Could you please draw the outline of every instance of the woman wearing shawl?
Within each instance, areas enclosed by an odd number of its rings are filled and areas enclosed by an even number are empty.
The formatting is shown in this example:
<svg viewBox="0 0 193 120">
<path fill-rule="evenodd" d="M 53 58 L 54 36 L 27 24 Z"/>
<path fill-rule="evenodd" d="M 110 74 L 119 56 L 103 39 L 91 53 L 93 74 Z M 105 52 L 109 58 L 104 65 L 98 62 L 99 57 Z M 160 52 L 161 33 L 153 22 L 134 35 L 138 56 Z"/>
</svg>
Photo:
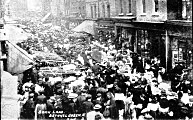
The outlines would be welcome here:
<svg viewBox="0 0 193 120">
<path fill-rule="evenodd" d="M 127 96 L 126 101 L 125 99 L 125 103 L 124 118 L 127 119 L 136 119 L 136 113 L 134 105 L 134 102 L 132 101 L 133 95 L 131 92 L 128 92 L 126 96 Z"/>
<path fill-rule="evenodd" d="M 108 99 L 106 103 L 104 104 L 106 109 L 109 109 L 110 113 L 110 116 L 108 116 L 112 119 L 118 119 L 119 115 L 118 109 L 117 109 L 115 101 L 114 96 L 111 92 L 108 92 L 107 95 L 107 99 Z"/>
</svg>

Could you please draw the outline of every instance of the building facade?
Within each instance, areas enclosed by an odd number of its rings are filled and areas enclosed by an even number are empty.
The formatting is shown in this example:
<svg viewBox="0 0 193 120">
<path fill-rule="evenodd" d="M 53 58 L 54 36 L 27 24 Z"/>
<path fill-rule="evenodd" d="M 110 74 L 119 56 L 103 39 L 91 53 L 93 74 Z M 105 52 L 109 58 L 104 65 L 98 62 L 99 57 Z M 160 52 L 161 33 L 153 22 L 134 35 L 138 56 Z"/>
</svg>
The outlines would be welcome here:
<svg viewBox="0 0 193 120">
<path fill-rule="evenodd" d="M 186 68 L 188 68 L 193 69 L 193 55 L 192 57 L 193 50 L 192 31 L 192 0 L 171 0 L 173 1 L 168 1 L 167 6 L 168 13 L 167 15 L 168 18 L 166 22 L 165 22 L 167 33 L 168 41 L 168 54 L 169 56 L 168 61 L 168 65 L 172 65 L 169 67 L 174 67 L 176 62 L 183 62 Z"/>
<path fill-rule="evenodd" d="M 192 25 L 192 0 L 174 0 L 170 1 L 166 0 L 111 0 L 110 2 L 107 0 L 86 0 L 86 10 L 87 12 L 86 17 L 97 21 L 98 25 L 97 27 L 102 29 L 105 31 L 114 31 L 115 35 L 113 39 L 118 45 L 117 46 L 118 49 L 124 48 L 128 48 L 143 58 L 144 60 L 149 59 L 156 57 L 160 60 L 160 65 L 168 70 L 174 67 L 176 62 L 183 61 L 186 67 L 192 67 L 192 29 L 190 28 Z M 179 46 L 173 50 L 172 46 Z M 104 30 L 105 27 L 108 30 Z"/>
<path fill-rule="evenodd" d="M 49 13 L 50 11 L 51 13 L 51 0 L 42 0 L 42 13 L 45 15 Z"/>
<path fill-rule="evenodd" d="M 109 0 L 86 0 L 86 10 L 87 12 L 86 17 L 91 19 L 102 18 L 109 18 L 115 15 L 112 14 L 114 13 L 113 10 L 115 10 L 115 0 L 111 0 L 109 3 Z"/>
<path fill-rule="evenodd" d="M 64 11 L 65 15 L 65 17 L 72 17 L 85 18 L 86 12 L 86 1 L 84 0 L 64 0 L 65 7 L 64 9 L 65 13 Z"/>
<path fill-rule="evenodd" d="M 26 18 L 27 14 L 26 16 L 27 13 L 23 11 L 28 11 L 29 9 L 28 10 L 28 5 L 27 0 L 10 0 L 12 1 L 7 2 L 9 1 L 5 1 L 4 5 L 5 9 L 5 14 L 6 16 L 10 16 L 11 18 L 16 19 Z"/>
</svg>

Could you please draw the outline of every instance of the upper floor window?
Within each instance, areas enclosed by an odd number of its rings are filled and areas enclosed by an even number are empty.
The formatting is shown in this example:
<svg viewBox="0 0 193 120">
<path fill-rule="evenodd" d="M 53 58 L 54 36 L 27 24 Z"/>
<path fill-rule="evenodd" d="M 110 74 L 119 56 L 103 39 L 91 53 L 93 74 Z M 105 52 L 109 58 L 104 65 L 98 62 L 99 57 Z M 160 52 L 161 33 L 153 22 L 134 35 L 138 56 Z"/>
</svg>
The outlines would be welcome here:
<svg viewBox="0 0 193 120">
<path fill-rule="evenodd" d="M 91 5 L 91 18 L 93 18 L 93 7 Z"/>
<path fill-rule="evenodd" d="M 192 4 L 191 0 L 183 0 L 182 3 L 182 18 L 186 20 L 192 20 Z"/>
<path fill-rule="evenodd" d="M 120 0 L 120 13 L 123 13 L 123 0 Z"/>
<path fill-rule="evenodd" d="M 131 9 L 132 3 L 131 2 L 133 1 L 129 0 L 128 1 L 128 12 L 131 13 Z"/>
<path fill-rule="evenodd" d="M 102 7 L 103 17 L 105 17 L 105 5 L 103 3 Z"/>
<path fill-rule="evenodd" d="M 146 4 L 145 0 L 142 0 L 143 13 L 146 13 Z"/>
<path fill-rule="evenodd" d="M 107 17 L 110 17 L 110 5 L 108 3 L 107 8 Z"/>
<path fill-rule="evenodd" d="M 155 12 L 158 12 L 159 8 L 159 5 L 158 0 L 154 0 L 155 6 Z"/>
<path fill-rule="evenodd" d="M 96 11 L 97 13 L 97 9 L 95 4 L 94 6 L 94 15 L 95 19 L 97 16 Z"/>
</svg>

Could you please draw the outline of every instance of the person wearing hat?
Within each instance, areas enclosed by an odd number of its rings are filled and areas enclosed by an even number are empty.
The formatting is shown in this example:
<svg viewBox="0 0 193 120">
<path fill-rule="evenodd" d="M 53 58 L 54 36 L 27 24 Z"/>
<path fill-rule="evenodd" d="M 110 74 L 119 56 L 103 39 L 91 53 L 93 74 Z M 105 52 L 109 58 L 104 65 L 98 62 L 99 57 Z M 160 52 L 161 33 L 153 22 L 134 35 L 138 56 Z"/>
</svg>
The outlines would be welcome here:
<svg viewBox="0 0 193 120">
<path fill-rule="evenodd" d="M 92 97 L 89 93 L 86 97 L 86 101 L 84 102 L 83 103 L 83 112 L 86 113 L 91 112 L 89 111 L 93 110 L 94 105 L 91 101 Z"/>
<path fill-rule="evenodd" d="M 56 100 L 54 96 L 50 96 L 52 97 L 49 97 L 46 103 L 47 110 L 48 112 L 52 113 L 55 109 L 55 104 Z M 50 113 L 46 114 L 46 119 L 55 119 L 53 118 L 48 117 L 51 115 L 49 114 Z"/>
<path fill-rule="evenodd" d="M 151 116 L 155 119 L 157 119 L 157 111 L 159 108 L 159 96 L 157 95 L 155 96 L 153 96 L 150 101 L 150 103 L 148 103 L 147 108 L 148 109 Z"/>
<path fill-rule="evenodd" d="M 39 78 L 38 81 L 37 85 L 36 83 L 35 86 L 35 92 L 39 93 L 37 92 L 41 91 L 44 91 L 44 87 L 43 78 Z"/>
<path fill-rule="evenodd" d="M 79 113 L 83 113 L 83 102 L 87 101 L 86 100 L 86 92 L 88 92 L 84 89 L 83 89 L 78 96 L 77 99 L 76 103 L 78 110 Z"/>
<path fill-rule="evenodd" d="M 98 104 L 102 105 L 103 101 L 104 101 L 102 97 L 102 94 L 101 93 L 97 93 L 96 97 L 97 98 L 93 100 L 93 102 L 95 105 Z"/>
<path fill-rule="evenodd" d="M 68 96 L 69 102 L 68 107 L 67 105 L 68 109 L 67 113 L 72 114 L 76 113 L 77 107 L 76 103 L 76 99 L 78 95 L 74 93 L 70 93 Z"/>
<path fill-rule="evenodd" d="M 184 67 L 185 68 L 182 61 L 176 62 L 177 65 L 175 66 L 173 70 L 175 74 L 181 75 L 183 72 Z"/>
<path fill-rule="evenodd" d="M 34 97 L 34 93 L 30 93 L 29 96 L 29 98 L 23 106 L 23 108 L 24 116 L 22 116 L 26 119 L 33 119 L 34 117 L 35 103 L 33 99 Z"/>
<path fill-rule="evenodd" d="M 168 102 L 167 98 L 161 98 L 159 102 L 159 106 L 158 111 L 157 119 L 168 119 L 169 117 L 169 100 Z"/>
<path fill-rule="evenodd" d="M 95 110 L 93 111 L 91 111 L 86 114 L 86 119 L 89 120 L 97 120 L 95 119 L 100 120 L 104 120 L 104 117 L 102 113 L 100 113 L 100 111 L 102 107 L 101 105 L 97 104 L 96 104 L 93 109 Z"/>
</svg>

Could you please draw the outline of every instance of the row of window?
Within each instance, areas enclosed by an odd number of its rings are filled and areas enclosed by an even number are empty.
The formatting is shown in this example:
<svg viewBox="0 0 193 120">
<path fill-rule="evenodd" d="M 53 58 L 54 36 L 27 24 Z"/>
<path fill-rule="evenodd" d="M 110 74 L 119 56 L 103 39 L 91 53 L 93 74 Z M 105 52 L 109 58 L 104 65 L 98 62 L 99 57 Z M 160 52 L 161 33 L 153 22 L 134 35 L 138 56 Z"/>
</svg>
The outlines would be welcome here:
<svg viewBox="0 0 193 120">
<path fill-rule="evenodd" d="M 132 13 L 132 0 L 119 0 L 120 9 L 120 13 L 124 13 L 124 12 L 128 13 Z M 158 12 L 159 8 L 159 4 L 158 0 L 154 0 L 154 11 L 157 12 Z M 146 8 L 147 4 L 146 6 L 146 0 L 142 0 L 142 9 L 143 13 L 146 13 Z M 126 8 L 128 9 L 125 9 Z"/>
<path fill-rule="evenodd" d="M 110 5 L 108 4 L 105 5 L 104 3 L 101 7 L 97 7 L 96 5 L 93 5 L 89 6 L 91 7 L 91 18 L 104 17 L 110 17 Z"/>
<path fill-rule="evenodd" d="M 119 3 L 120 7 L 120 13 L 125 13 L 123 12 L 130 13 L 131 13 L 132 5 L 132 0 L 121 0 L 119 1 L 120 5 Z M 124 9 L 124 8 L 128 8 L 129 9 Z M 125 10 L 125 11 L 124 12 L 124 10 Z"/>
<path fill-rule="evenodd" d="M 102 17 L 110 17 L 110 6 L 109 4 L 105 6 L 104 3 L 101 8 L 103 10 L 98 10 L 96 9 L 100 9 L 95 6 L 97 5 L 93 5 L 89 6 L 91 7 L 91 18 Z M 132 13 L 132 0 L 119 0 L 119 6 L 120 12 L 118 12 L 122 14 L 125 13 Z M 154 0 L 154 4 L 155 12 L 158 12 L 159 8 L 159 4 L 158 0 Z M 146 13 L 146 0 L 142 0 L 142 9 L 143 13 Z M 102 12 L 101 16 L 99 12 L 97 17 L 97 11 L 102 11 Z M 107 15 L 106 13 L 107 10 Z"/>
</svg>

